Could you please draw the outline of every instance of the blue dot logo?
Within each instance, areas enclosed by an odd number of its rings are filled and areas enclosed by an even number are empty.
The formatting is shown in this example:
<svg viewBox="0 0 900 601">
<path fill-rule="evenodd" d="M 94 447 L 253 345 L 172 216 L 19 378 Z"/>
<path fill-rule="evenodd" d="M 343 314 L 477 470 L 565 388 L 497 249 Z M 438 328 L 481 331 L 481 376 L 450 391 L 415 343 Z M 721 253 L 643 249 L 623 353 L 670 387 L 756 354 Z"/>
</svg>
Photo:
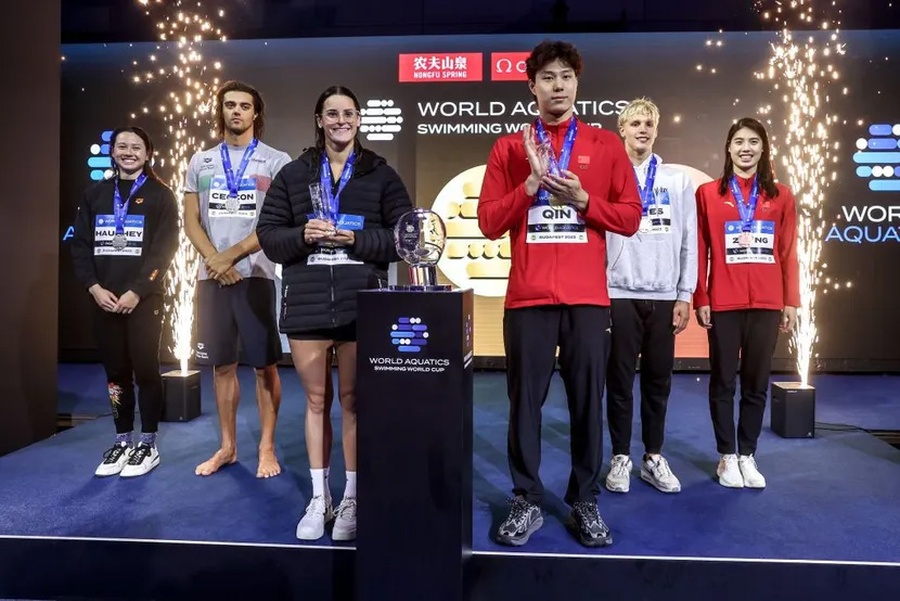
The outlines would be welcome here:
<svg viewBox="0 0 900 601">
<path fill-rule="evenodd" d="M 402 353 L 419 353 L 427 345 L 429 334 L 427 325 L 423 323 L 421 318 L 417 317 L 399 317 L 391 327 L 391 333 L 390 333 L 392 344 L 396 346 L 398 351 Z"/>
<path fill-rule="evenodd" d="M 100 181 L 112 174 L 112 164 L 110 144 L 113 130 L 102 131 L 100 137 L 101 143 L 95 143 L 90 146 L 90 155 L 87 160 L 87 164 L 90 169 L 89 176 L 92 181 Z"/>
<path fill-rule="evenodd" d="M 856 175 L 860 178 L 869 180 L 868 185 L 870 190 L 878 192 L 900 192 L 900 124 L 877 123 L 870 124 L 867 131 L 868 137 L 860 137 L 856 142 L 856 151 L 853 156 L 853 161 L 857 164 Z"/>
</svg>

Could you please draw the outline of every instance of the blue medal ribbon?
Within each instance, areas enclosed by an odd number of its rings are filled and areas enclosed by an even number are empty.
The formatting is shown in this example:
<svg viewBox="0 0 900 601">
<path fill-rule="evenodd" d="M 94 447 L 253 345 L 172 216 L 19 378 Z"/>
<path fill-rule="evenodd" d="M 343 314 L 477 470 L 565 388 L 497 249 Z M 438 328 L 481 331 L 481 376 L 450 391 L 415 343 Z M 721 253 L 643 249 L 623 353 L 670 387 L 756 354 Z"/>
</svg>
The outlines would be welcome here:
<svg viewBox="0 0 900 601">
<path fill-rule="evenodd" d="M 559 159 L 557 159 L 548 135 L 544 126 L 540 119 L 535 120 L 535 130 L 539 144 L 547 144 L 549 148 L 549 173 L 555 175 L 559 176 L 563 170 L 567 170 L 570 160 L 572 150 L 577 132 L 577 120 L 572 116 L 565 136 L 563 145 Z M 551 195 L 545 188 L 540 187 L 537 194 L 538 204 L 550 204 L 550 199 Z"/>
<path fill-rule="evenodd" d="M 333 193 L 332 173 L 329 160 L 325 151 L 322 152 L 320 175 L 321 192 L 323 196 L 324 203 L 333 223 L 337 224 L 340 213 L 339 209 L 340 203 L 340 196 L 343 190 L 353 175 L 355 156 L 355 150 L 353 150 L 347 159 L 342 171 L 338 184 L 337 193 Z"/>
<path fill-rule="evenodd" d="M 254 138 L 245 150 L 240 164 L 237 173 L 233 172 L 229 152 L 226 143 L 223 142 L 220 147 L 220 152 L 226 179 L 226 184 L 229 191 L 229 196 L 235 198 L 238 196 L 239 186 L 251 158 L 258 144 L 258 139 Z"/>
<path fill-rule="evenodd" d="M 657 168 L 657 159 L 655 155 L 652 155 L 648 166 L 646 178 L 643 187 L 640 188 L 640 194 L 643 210 L 642 214 L 647 215 L 650 204 L 654 202 L 655 198 L 654 187 Z"/>
<path fill-rule="evenodd" d="M 736 201 L 742 224 L 742 232 L 751 232 L 756 208 L 759 196 L 758 176 L 754 175 L 751 188 L 749 202 L 745 203 L 738 181 L 736 176 L 732 176 L 730 182 L 731 191 Z"/>
<path fill-rule="evenodd" d="M 132 183 L 127 199 L 123 202 L 119 188 L 119 182 L 118 177 L 115 183 L 114 192 L 114 215 L 115 231 L 116 235 L 124 235 L 124 228 L 130 202 L 133 197 L 146 181 L 148 176 L 142 172 L 139 177 Z"/>
</svg>

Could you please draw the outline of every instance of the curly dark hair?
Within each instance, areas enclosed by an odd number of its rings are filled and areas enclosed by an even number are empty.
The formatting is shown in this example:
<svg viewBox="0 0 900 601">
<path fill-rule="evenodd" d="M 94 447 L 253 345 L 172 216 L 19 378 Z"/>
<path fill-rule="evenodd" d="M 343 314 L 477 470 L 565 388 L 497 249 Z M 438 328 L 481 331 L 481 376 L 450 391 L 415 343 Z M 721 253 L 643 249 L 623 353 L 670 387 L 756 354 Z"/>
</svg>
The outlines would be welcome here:
<svg viewBox="0 0 900 601">
<path fill-rule="evenodd" d="M 546 40 L 534 48 L 526 61 L 526 71 L 529 81 L 534 81 L 538 71 L 551 62 L 558 60 L 572 68 L 577 78 L 581 74 L 583 65 L 581 56 L 575 46 L 567 42 Z"/>
</svg>

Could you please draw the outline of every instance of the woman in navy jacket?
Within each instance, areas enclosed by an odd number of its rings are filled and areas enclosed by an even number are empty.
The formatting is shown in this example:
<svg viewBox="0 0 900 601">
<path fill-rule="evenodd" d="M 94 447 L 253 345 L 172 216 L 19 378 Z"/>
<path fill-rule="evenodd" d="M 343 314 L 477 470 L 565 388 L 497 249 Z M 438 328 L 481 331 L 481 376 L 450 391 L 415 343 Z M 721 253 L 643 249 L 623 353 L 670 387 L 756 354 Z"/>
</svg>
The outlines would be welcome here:
<svg viewBox="0 0 900 601">
<path fill-rule="evenodd" d="M 332 535 L 335 540 L 352 540 L 356 534 L 356 292 L 386 284 L 388 263 L 399 260 L 393 243 L 393 228 L 401 216 L 413 207 L 403 182 L 382 157 L 362 147 L 357 137 L 360 120 L 360 105 L 352 91 L 336 85 L 322 92 L 316 104 L 314 117 L 316 144 L 281 170 L 268 191 L 256 229 L 261 246 L 268 257 L 282 265 L 282 304 L 279 329 L 289 337 L 292 359 L 307 395 L 306 438 L 313 489 L 312 497 L 297 528 L 297 538 L 315 541 L 323 536 L 325 523 L 336 517 Z M 342 410 L 342 440 L 347 478 L 342 502 L 334 509 L 328 484 L 332 432 L 330 413 L 333 396 L 330 359 L 336 355 L 338 363 L 338 394 Z M 311 187 L 317 189 L 327 210 L 312 201 Z"/>
</svg>

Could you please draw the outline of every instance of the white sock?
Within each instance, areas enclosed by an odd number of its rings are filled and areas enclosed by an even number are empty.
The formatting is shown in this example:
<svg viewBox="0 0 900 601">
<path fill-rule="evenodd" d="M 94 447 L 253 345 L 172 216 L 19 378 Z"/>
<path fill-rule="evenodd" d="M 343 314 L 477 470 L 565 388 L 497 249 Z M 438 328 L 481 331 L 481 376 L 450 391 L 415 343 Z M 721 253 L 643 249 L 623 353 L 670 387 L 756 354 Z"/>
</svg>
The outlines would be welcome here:
<svg viewBox="0 0 900 601">
<path fill-rule="evenodd" d="M 311 469 L 310 471 L 313 488 L 313 497 L 320 496 L 324 496 L 325 492 L 325 469 Z"/>
<path fill-rule="evenodd" d="M 356 475 L 357 475 L 355 471 L 347 471 L 346 474 L 347 479 L 344 494 L 344 499 L 349 497 L 356 498 Z"/>
</svg>

